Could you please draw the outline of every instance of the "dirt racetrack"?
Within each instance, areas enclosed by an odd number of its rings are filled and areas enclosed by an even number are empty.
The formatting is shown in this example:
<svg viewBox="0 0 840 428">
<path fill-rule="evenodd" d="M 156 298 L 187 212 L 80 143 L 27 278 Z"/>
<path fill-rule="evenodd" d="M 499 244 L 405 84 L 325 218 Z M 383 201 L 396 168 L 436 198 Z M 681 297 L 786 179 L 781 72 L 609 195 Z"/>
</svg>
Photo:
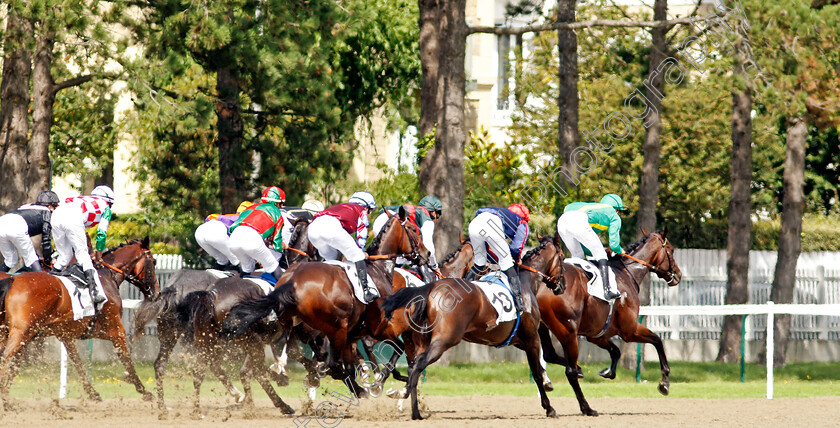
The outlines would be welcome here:
<svg viewBox="0 0 840 428">
<path fill-rule="evenodd" d="M 764 399 L 672 399 L 603 398 L 590 400 L 591 406 L 602 413 L 598 418 L 580 416 L 575 399 L 569 398 L 553 398 L 552 402 L 560 417 L 554 421 L 544 417 L 537 398 L 493 396 L 464 396 L 460 397 L 421 397 L 422 404 L 431 410 L 428 420 L 412 422 L 407 407 L 402 413 L 397 410 L 395 401 L 387 398 L 364 400 L 353 406 L 331 397 L 332 402 L 343 405 L 335 412 L 347 412 L 345 419 L 308 419 L 300 413 L 314 414 L 311 406 L 306 410 L 300 400 L 294 399 L 288 401 L 298 412 L 297 418 L 283 415 L 265 399 L 258 400 L 255 408 L 251 410 L 230 406 L 228 401 L 217 398 L 203 398 L 203 417 L 192 417 L 190 402 L 174 399 L 167 414 L 162 417 L 152 404 L 136 399 L 127 400 L 117 399 L 94 403 L 63 399 L 59 405 L 55 401 L 27 399 L 13 401 L 14 409 L 0 413 L 0 427 L 109 427 L 132 428 L 159 427 L 288 427 L 305 426 L 310 428 L 325 427 L 331 428 L 390 427 L 398 426 L 459 428 L 472 427 L 539 427 L 554 426 L 623 428 L 628 427 L 783 427 L 837 427 L 840 420 L 840 397 Z M 328 401 L 323 399 L 315 405 Z"/>
</svg>

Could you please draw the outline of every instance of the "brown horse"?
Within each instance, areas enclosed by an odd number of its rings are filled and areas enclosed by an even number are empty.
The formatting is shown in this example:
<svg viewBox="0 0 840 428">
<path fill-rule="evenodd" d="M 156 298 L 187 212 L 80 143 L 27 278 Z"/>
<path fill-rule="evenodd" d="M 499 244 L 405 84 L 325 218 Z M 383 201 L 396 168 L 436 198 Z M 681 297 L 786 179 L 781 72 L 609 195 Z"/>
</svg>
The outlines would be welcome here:
<svg viewBox="0 0 840 428">
<path fill-rule="evenodd" d="M 565 266 L 564 273 L 566 287 L 564 294 L 556 295 L 545 287 L 541 288 L 537 296 L 543 323 L 555 336 L 563 347 L 564 357 L 558 355 L 551 343 L 547 330 L 542 329 L 541 334 L 546 361 L 566 366 L 566 376 L 573 388 L 583 415 L 598 416 L 597 412 L 590 407 L 582 393 L 578 380 L 581 373 L 577 365 L 579 348 L 578 336 L 584 336 L 592 343 L 609 351 L 611 358 L 611 367 L 601 372 L 603 377 L 614 378 L 620 349 L 608 339 L 618 334 L 625 342 L 637 342 L 653 344 L 657 351 L 661 366 L 662 378 L 659 384 L 659 391 L 666 396 L 669 391 L 669 367 L 660 337 L 638 322 L 639 308 L 639 284 L 651 270 L 673 287 L 680 282 L 681 273 L 673 257 L 673 247 L 667 240 L 664 233 L 650 233 L 626 248 L 626 255 L 613 256 L 608 263 L 615 274 L 619 290 L 625 295 L 616 301 L 611 322 L 607 325 L 609 307 L 607 303 L 588 294 L 586 285 L 588 280 L 583 270 L 571 265 Z"/>
<path fill-rule="evenodd" d="M 277 288 L 264 298 L 243 303 L 234 307 L 224 321 L 222 333 L 231 337 L 243 335 L 248 331 L 250 326 L 273 311 L 277 313 L 281 322 L 288 325 L 295 317 L 326 336 L 330 343 L 329 372 L 335 379 L 341 379 L 357 397 L 364 393 L 355 380 L 356 340 L 370 335 L 379 340 L 390 339 L 399 341 L 399 336 L 389 335 L 388 331 L 377 331 L 384 320 L 380 305 L 392 293 L 393 271 L 393 262 L 389 260 L 374 260 L 377 255 L 390 258 L 400 255 L 424 265 L 428 258 L 428 250 L 421 244 L 416 226 L 407 220 L 405 209 L 400 209 L 399 215 L 390 218 L 368 250 L 373 260 L 368 260 L 368 272 L 381 297 L 367 305 L 361 303 L 354 297 L 351 284 L 342 267 L 316 262 L 300 263 L 281 277 Z"/>
<path fill-rule="evenodd" d="M 97 315 L 74 321 L 70 295 L 57 277 L 43 272 L 25 273 L 0 281 L 0 310 L 4 315 L 4 325 L 9 329 L 2 339 L 3 351 L 0 366 L 0 394 L 7 405 L 9 385 L 14 375 L 13 364 L 23 346 L 37 334 L 56 336 L 64 345 L 89 397 L 94 400 L 102 400 L 91 384 L 76 347 L 76 340 L 84 335 L 111 341 L 120 360 L 126 368 L 127 378 L 143 396 L 144 400 L 153 399 L 136 374 L 126 343 L 125 329 L 121 320 L 122 301 L 119 295 L 119 284 L 125 280 L 139 288 L 148 301 L 158 295 L 159 287 L 155 274 L 154 259 L 149 249 L 149 238 L 139 242 L 131 242 L 103 253 L 104 266 L 97 269 L 107 301 Z"/>
<path fill-rule="evenodd" d="M 540 313 L 535 296 L 540 281 L 559 277 L 562 271 L 562 255 L 551 242 L 551 238 L 545 238 L 541 245 L 524 256 L 520 276 L 523 286 L 523 296 L 527 311 L 522 313 L 518 321 L 510 321 L 496 325 L 497 314 L 491 303 L 480 289 L 472 283 L 461 279 L 444 279 L 419 287 L 400 290 L 387 300 L 384 308 L 387 319 L 393 319 L 394 310 L 408 308 L 407 315 L 412 326 L 410 333 L 414 349 L 410 350 L 407 356 L 412 361 L 406 393 L 412 396 L 412 420 L 422 419 L 418 408 L 417 395 L 417 385 L 420 374 L 430 365 L 439 359 L 446 350 L 455 346 L 463 340 L 490 346 L 513 345 L 525 351 L 534 379 L 542 379 L 544 370 L 540 362 L 540 340 L 538 330 L 540 323 Z M 556 412 L 552 407 L 541 382 L 536 382 L 542 405 L 548 417 L 556 417 Z M 512 299 L 508 293 L 501 297 Z"/>
</svg>

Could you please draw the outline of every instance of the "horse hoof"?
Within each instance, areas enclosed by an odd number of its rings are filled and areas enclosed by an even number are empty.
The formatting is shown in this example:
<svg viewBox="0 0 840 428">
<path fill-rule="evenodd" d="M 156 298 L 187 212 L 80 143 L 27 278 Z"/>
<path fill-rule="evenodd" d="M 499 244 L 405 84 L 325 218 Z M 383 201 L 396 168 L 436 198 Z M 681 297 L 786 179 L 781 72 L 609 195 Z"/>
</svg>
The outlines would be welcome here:
<svg viewBox="0 0 840 428">
<path fill-rule="evenodd" d="M 277 385 L 281 387 L 290 385 L 289 384 L 289 380 L 288 376 L 284 373 L 277 373 L 273 371 L 270 371 L 271 375 Z"/>
<path fill-rule="evenodd" d="M 290 415 L 295 413 L 295 410 L 291 407 L 285 403 L 280 406 L 280 408 L 281 412 L 286 415 Z"/>
<path fill-rule="evenodd" d="M 154 401 L 154 397 L 151 393 L 147 392 L 142 393 L 142 397 L 143 401 L 148 401 L 146 402 Z M 97 401 L 101 401 L 101 397 L 98 397 Z"/>
<path fill-rule="evenodd" d="M 91 401 L 98 402 L 102 402 L 103 400 L 101 396 L 97 393 L 94 393 L 89 396 L 89 397 Z M 145 401 L 145 396 L 144 399 Z"/>
<path fill-rule="evenodd" d="M 602 377 L 608 379 L 615 379 L 615 374 L 610 368 L 606 368 L 597 373 Z"/>
<path fill-rule="evenodd" d="M 576 371 L 577 378 L 579 379 L 583 379 L 584 377 L 584 375 L 581 368 L 579 366 Z"/>
<path fill-rule="evenodd" d="M 658 389 L 661 394 L 667 396 L 669 393 L 669 385 L 664 383 L 660 383 Z"/>
<path fill-rule="evenodd" d="M 552 418 L 558 418 L 558 417 L 555 410 L 553 408 L 549 408 L 547 411 L 547 417 Z"/>
<path fill-rule="evenodd" d="M 382 386 L 380 383 L 369 388 L 368 391 L 371 397 L 375 398 L 379 397 L 382 393 Z"/>
<path fill-rule="evenodd" d="M 543 384 L 545 392 L 551 392 L 554 390 L 553 383 L 550 381 L 548 381 Z"/>
<path fill-rule="evenodd" d="M 593 409 L 592 410 L 591 408 L 584 411 L 583 412 L 584 415 L 588 416 L 595 417 L 599 416 L 599 413 Z"/>
<path fill-rule="evenodd" d="M 246 399 L 247 398 L 245 394 L 240 392 L 235 396 L 235 403 L 239 404 L 244 402 Z"/>
<path fill-rule="evenodd" d="M 163 420 L 168 420 L 169 416 L 169 414 L 167 410 L 165 409 L 163 409 L 159 411 L 158 416 L 158 420 L 165 421 Z"/>
<path fill-rule="evenodd" d="M 326 377 L 328 372 L 329 368 L 326 363 L 319 363 L 316 367 L 316 372 L 319 377 L 322 378 Z"/>
</svg>

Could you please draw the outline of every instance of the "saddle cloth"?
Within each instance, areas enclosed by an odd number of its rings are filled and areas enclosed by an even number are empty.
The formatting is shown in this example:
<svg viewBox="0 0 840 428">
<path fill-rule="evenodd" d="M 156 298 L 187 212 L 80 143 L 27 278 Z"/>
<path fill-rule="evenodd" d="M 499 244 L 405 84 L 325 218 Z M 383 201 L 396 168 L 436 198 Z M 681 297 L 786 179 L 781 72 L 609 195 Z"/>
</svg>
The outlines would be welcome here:
<svg viewBox="0 0 840 428">
<path fill-rule="evenodd" d="M 406 286 L 409 287 L 419 287 L 424 285 L 424 281 L 416 276 L 415 274 L 410 271 L 406 269 L 397 267 L 393 270 L 405 278 Z"/>
<path fill-rule="evenodd" d="M 227 278 L 232 276 L 233 274 L 232 272 L 224 271 L 213 269 L 206 269 L 206 272 L 218 279 L 222 279 Z"/>
<path fill-rule="evenodd" d="M 67 291 L 71 299 L 71 304 L 73 312 L 73 319 L 74 321 L 95 315 L 95 310 L 89 289 L 85 288 L 79 288 L 76 283 L 66 276 L 55 276 L 60 280 Z M 98 274 L 94 276 L 100 290 L 104 294 Z M 106 300 L 99 306 L 100 310 L 108 300 L 106 295 Z"/>
<path fill-rule="evenodd" d="M 496 311 L 497 315 L 496 325 L 506 322 L 516 320 L 517 316 L 514 304 L 513 297 L 511 293 L 506 275 L 499 272 L 481 276 L 479 281 L 471 281 L 480 289 Z"/>
<path fill-rule="evenodd" d="M 366 304 L 364 297 L 364 291 L 360 285 L 357 271 L 354 264 L 346 262 L 336 261 L 325 261 L 324 263 L 341 267 L 343 268 L 353 287 L 354 295 L 361 303 Z M 377 297 L 380 297 L 380 294 L 372 279 L 368 273 L 367 278 L 367 283 Z"/>
<path fill-rule="evenodd" d="M 267 295 L 274 290 L 274 285 L 263 279 L 259 277 L 244 277 L 248 280 L 259 286 L 263 294 L 263 295 Z M 269 322 L 275 322 L 278 318 L 276 313 L 273 309 L 268 316 L 267 314 L 265 319 Z"/>
<path fill-rule="evenodd" d="M 566 258 L 565 262 L 574 266 L 581 268 L 586 274 L 590 278 L 587 283 L 587 290 L 590 295 L 604 301 L 607 301 L 604 296 L 603 282 L 602 281 L 600 272 L 596 265 L 589 261 L 579 258 Z M 615 274 L 611 268 L 608 270 L 611 287 L 617 290 Z"/>
</svg>

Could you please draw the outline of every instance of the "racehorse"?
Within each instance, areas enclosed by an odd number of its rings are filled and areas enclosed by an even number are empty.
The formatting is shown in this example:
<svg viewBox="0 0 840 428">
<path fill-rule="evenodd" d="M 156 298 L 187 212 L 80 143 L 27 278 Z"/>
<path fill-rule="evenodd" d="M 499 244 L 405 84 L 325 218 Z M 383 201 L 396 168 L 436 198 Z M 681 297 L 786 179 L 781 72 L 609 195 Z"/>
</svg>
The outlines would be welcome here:
<svg viewBox="0 0 840 428">
<path fill-rule="evenodd" d="M 407 221 L 407 212 L 401 206 L 398 216 L 391 217 L 369 248 L 368 272 L 381 297 L 367 305 L 361 303 L 354 297 L 353 288 L 343 268 L 329 264 L 315 262 L 301 263 L 281 277 L 278 288 L 263 298 L 235 306 L 224 321 L 222 333 L 234 338 L 245 333 L 253 324 L 275 310 L 282 323 L 289 323 L 294 316 L 325 335 L 330 341 L 329 373 L 335 378 L 342 380 L 358 398 L 364 393 L 355 380 L 355 341 L 367 335 L 379 340 L 388 339 L 399 340 L 398 336 L 389 335 L 387 331 L 376 334 L 384 318 L 380 306 L 384 299 L 392 294 L 393 261 L 379 259 L 400 256 L 415 260 L 422 265 L 428 258 L 428 250 L 422 245 L 416 225 Z"/>
<path fill-rule="evenodd" d="M 637 342 L 654 344 L 659 357 L 662 375 L 658 388 L 663 395 L 667 395 L 670 387 L 669 376 L 670 370 L 660 337 L 638 322 L 639 308 L 639 284 L 650 271 L 654 272 L 671 286 L 677 285 L 681 279 L 681 273 L 673 256 L 674 249 L 666 238 L 665 233 L 650 233 L 626 248 L 626 254 L 611 257 L 609 264 L 615 275 L 619 290 L 624 296 L 616 301 L 614 306 L 613 321 L 608 324 L 609 304 L 590 295 L 587 291 L 587 278 L 583 270 L 569 264 L 564 268 L 565 293 L 558 295 L 543 286 L 537 296 L 543 324 L 553 333 L 563 347 L 564 357 L 558 355 L 545 328 L 540 330 L 545 358 L 547 362 L 564 365 L 567 378 L 575 393 L 583 415 L 598 416 L 597 412 L 590 407 L 582 393 L 578 380 L 581 375 L 578 365 L 578 335 L 584 336 L 592 343 L 609 351 L 611 358 L 611 367 L 600 372 L 603 377 L 614 379 L 620 352 L 619 348 L 608 339 L 618 334 L 625 342 Z"/>
<path fill-rule="evenodd" d="M 76 348 L 76 340 L 83 336 L 110 340 L 127 372 L 127 380 L 132 383 L 145 400 L 153 399 L 136 374 L 126 343 L 125 329 L 121 320 L 122 310 L 122 301 L 119 295 L 119 284 L 125 280 L 140 289 L 147 301 L 155 298 L 160 291 L 155 272 L 155 261 L 149 249 L 149 237 L 141 241 L 133 241 L 106 251 L 102 254 L 104 266 L 97 269 L 107 301 L 95 316 L 74 321 L 70 296 L 59 278 L 44 272 L 25 273 L 0 281 L 0 310 L 4 316 L 4 324 L 9 330 L 2 337 L 3 352 L 0 367 L 0 394 L 7 405 L 9 385 L 14 375 L 14 362 L 25 343 L 37 334 L 56 336 L 64 345 L 89 397 L 100 402 L 101 398 L 93 388 Z"/>
<path fill-rule="evenodd" d="M 205 270 L 182 269 L 175 273 L 169 280 L 157 299 L 150 301 L 143 301 L 135 313 L 132 341 L 135 341 L 144 334 L 146 324 L 155 318 L 160 348 L 154 364 L 159 410 L 165 410 L 164 393 L 164 383 L 166 367 L 172 352 L 178 342 L 184 336 L 184 330 L 177 320 L 176 308 L 190 292 L 208 290 L 221 279 L 217 276 Z M 302 220 L 297 222 L 286 251 L 288 257 L 300 257 L 293 250 L 303 250 L 314 256 L 314 250 L 305 234 L 307 222 Z M 211 364 L 210 368 L 228 392 L 240 402 L 246 398 L 230 381 L 220 364 Z M 313 374 L 315 365 L 307 361 L 301 361 Z M 294 354 L 301 357 L 303 354 Z"/>
<path fill-rule="evenodd" d="M 383 308 L 386 318 L 393 320 L 394 310 L 406 308 L 405 316 L 410 317 L 413 348 L 406 354 L 411 362 L 407 387 L 404 397 L 412 395 L 412 420 L 423 419 L 419 412 L 417 398 L 417 385 L 420 374 L 430 365 L 439 359 L 446 350 L 455 346 L 463 340 L 491 346 L 504 346 L 510 344 L 524 350 L 534 379 L 543 379 L 544 370 L 540 362 L 540 339 L 538 331 L 540 323 L 540 313 L 535 296 L 540 280 L 555 282 L 562 272 L 562 254 L 547 236 L 539 246 L 525 255 L 519 272 L 526 309 L 517 320 L 496 324 L 497 313 L 490 301 L 475 284 L 461 279 L 444 279 L 416 288 L 407 288 L 397 292 L 387 300 Z M 556 412 L 551 406 L 542 382 L 536 382 L 543 407 L 548 417 L 556 417 Z M 512 297 L 502 291 L 499 298 L 506 299 L 512 306 Z M 554 240 L 559 242 L 559 237 L 555 236 Z"/>
</svg>

